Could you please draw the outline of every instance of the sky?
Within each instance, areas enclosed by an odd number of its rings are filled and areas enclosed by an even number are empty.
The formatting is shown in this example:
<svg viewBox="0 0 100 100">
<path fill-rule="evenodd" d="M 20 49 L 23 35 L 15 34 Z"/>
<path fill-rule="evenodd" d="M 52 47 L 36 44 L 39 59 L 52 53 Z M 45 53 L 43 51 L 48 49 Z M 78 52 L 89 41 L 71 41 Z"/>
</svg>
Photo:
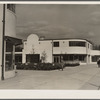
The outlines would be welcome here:
<svg viewBox="0 0 100 100">
<path fill-rule="evenodd" d="M 78 4 L 80 5 L 70 4 L 19 4 L 17 5 L 16 6 L 17 28 L 17 37 L 21 38 L 22 39 L 26 40 L 28 35 L 34 33 L 32 34 L 36 34 L 40 37 L 41 36 L 45 36 L 46 39 L 69 38 L 82 38 L 87 39 L 91 41 L 95 44 L 96 44 L 100 45 L 100 5 L 84 5 Z"/>
</svg>

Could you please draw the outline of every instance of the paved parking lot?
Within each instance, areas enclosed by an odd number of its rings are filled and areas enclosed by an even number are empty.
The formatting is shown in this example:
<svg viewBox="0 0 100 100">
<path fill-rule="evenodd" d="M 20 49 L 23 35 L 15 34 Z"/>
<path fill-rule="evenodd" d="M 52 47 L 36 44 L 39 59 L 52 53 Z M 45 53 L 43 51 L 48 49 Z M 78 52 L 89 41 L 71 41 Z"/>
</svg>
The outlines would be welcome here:
<svg viewBox="0 0 100 100">
<path fill-rule="evenodd" d="M 17 70 L 17 73 L 15 77 L 9 79 L 3 80 L 5 81 L 0 81 L 0 89 L 40 89 L 38 90 L 43 89 L 55 89 L 60 90 L 58 89 L 63 90 L 99 90 L 100 88 L 100 68 L 97 67 L 97 65 L 80 65 L 82 66 L 71 67 L 67 67 L 62 71 L 63 70 L 46 71 L 40 71 L 24 70 Z"/>
</svg>

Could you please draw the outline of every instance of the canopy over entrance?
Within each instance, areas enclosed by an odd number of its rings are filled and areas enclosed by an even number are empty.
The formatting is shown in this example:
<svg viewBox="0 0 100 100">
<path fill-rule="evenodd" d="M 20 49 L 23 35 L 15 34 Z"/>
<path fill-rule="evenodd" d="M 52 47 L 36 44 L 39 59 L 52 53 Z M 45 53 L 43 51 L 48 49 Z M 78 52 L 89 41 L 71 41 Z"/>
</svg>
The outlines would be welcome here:
<svg viewBox="0 0 100 100">
<path fill-rule="evenodd" d="M 4 39 L 8 42 L 12 43 L 14 45 L 18 45 L 22 44 L 22 39 L 20 39 L 8 36 L 5 36 Z"/>
</svg>

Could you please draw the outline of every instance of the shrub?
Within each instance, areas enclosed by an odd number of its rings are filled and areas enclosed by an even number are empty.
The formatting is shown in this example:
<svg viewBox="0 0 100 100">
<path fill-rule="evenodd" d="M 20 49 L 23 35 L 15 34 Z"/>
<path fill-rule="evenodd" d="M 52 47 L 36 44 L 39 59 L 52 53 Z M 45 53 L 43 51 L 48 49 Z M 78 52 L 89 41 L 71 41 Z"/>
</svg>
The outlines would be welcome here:
<svg viewBox="0 0 100 100">
<path fill-rule="evenodd" d="M 31 63 L 27 64 L 28 63 L 24 64 L 17 65 L 16 69 L 25 70 L 52 70 L 61 69 L 61 67 L 62 69 L 61 64 L 55 63 L 51 64 L 53 63 Z"/>
<path fill-rule="evenodd" d="M 79 66 L 80 65 L 79 61 L 65 61 L 64 64 L 64 66 Z"/>
<path fill-rule="evenodd" d="M 54 69 L 61 69 L 62 67 L 60 63 L 54 63 Z"/>
<path fill-rule="evenodd" d="M 50 63 L 39 63 L 37 66 L 37 70 L 53 70 L 61 68 L 59 66 L 59 63 L 58 65 Z"/>
<path fill-rule="evenodd" d="M 62 63 L 32 63 L 18 64 L 16 68 L 16 69 L 25 70 L 51 70 L 62 69 L 62 64 L 63 66 L 63 68 L 69 66 L 79 66 L 79 64 L 80 66 L 79 61 L 65 61 Z"/>
<path fill-rule="evenodd" d="M 17 64 L 16 69 L 24 69 L 25 65 L 24 67 L 24 64 Z"/>
<path fill-rule="evenodd" d="M 32 63 L 26 64 L 28 63 L 23 63 L 25 64 L 17 64 L 17 65 L 16 69 L 25 70 L 35 69 L 34 64 Z"/>
</svg>

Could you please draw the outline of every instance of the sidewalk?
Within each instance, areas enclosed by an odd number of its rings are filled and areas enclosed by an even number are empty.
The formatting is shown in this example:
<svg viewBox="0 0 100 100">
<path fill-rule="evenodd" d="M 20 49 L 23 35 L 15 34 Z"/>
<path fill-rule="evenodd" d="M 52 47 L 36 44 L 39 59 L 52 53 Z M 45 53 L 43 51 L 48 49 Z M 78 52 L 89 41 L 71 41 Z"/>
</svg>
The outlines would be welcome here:
<svg viewBox="0 0 100 100">
<path fill-rule="evenodd" d="M 24 70 L 19 70 L 17 71 L 17 75 L 13 78 L 7 79 L 3 81 L 0 81 L 0 89 L 40 89 L 38 90 L 43 89 L 51 89 L 56 90 L 54 89 L 59 90 L 99 90 L 100 88 L 100 68 L 97 67 L 97 65 L 80 65 L 82 66 L 70 67 L 66 67 L 63 71 L 59 70 L 49 71 L 40 71 Z"/>
</svg>

